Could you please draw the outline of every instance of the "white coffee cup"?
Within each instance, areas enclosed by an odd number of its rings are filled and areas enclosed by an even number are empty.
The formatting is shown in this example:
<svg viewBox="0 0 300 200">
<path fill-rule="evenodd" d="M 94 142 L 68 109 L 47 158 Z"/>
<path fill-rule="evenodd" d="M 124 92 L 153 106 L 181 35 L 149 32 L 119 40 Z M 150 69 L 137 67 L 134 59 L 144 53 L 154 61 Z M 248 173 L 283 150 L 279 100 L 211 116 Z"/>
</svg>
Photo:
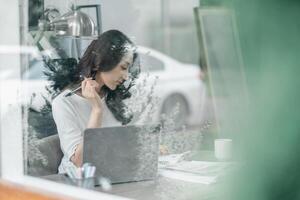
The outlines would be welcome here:
<svg viewBox="0 0 300 200">
<path fill-rule="evenodd" d="M 215 156 L 218 160 L 223 161 L 228 161 L 232 159 L 232 139 L 216 139 L 214 142 L 215 152 Z"/>
</svg>

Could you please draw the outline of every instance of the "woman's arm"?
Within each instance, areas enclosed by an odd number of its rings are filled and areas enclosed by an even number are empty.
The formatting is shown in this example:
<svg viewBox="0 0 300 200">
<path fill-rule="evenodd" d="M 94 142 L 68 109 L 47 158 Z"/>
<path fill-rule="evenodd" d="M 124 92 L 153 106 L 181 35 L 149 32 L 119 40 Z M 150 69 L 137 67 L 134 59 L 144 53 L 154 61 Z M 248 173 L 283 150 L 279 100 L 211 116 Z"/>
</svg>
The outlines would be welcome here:
<svg viewBox="0 0 300 200">
<path fill-rule="evenodd" d="M 92 106 L 92 110 L 90 116 L 87 126 L 87 128 L 99 128 L 101 127 L 102 117 L 102 109 L 103 111 L 101 99 L 96 89 L 99 86 L 97 82 L 93 80 L 89 79 L 85 79 L 82 83 L 82 96 L 89 100 Z M 82 164 L 83 146 L 83 142 L 81 142 L 76 148 L 74 155 L 71 157 L 71 161 L 79 168 Z"/>
</svg>

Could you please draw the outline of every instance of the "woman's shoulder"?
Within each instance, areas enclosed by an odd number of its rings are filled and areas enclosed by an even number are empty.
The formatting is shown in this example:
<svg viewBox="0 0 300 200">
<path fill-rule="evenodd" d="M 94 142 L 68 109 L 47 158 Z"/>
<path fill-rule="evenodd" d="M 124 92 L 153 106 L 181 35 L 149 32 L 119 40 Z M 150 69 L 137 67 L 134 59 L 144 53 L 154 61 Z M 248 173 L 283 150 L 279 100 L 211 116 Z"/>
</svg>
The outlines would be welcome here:
<svg viewBox="0 0 300 200">
<path fill-rule="evenodd" d="M 52 107 L 55 106 L 57 106 L 63 104 L 67 104 L 67 98 L 64 96 L 71 90 L 67 89 L 63 91 L 55 97 L 52 101 Z"/>
</svg>

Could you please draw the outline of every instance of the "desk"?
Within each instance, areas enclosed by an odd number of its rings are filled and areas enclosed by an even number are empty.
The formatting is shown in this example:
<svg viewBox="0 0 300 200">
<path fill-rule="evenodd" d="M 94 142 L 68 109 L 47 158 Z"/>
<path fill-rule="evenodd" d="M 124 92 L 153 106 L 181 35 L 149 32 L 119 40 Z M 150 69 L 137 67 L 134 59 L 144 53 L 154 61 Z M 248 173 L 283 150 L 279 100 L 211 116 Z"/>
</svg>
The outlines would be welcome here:
<svg viewBox="0 0 300 200">
<path fill-rule="evenodd" d="M 160 199 L 167 200 L 171 199 L 172 200 L 203 199 L 217 199 L 216 190 L 219 184 L 203 185 L 205 184 L 192 183 L 164 177 L 159 175 L 156 180 L 148 181 L 133 182 L 129 183 L 115 184 L 112 186 L 112 190 L 108 191 L 103 191 L 101 187 L 94 187 L 93 190 L 104 192 L 129 198 L 144 200 L 153 200 Z M 57 182 L 62 183 L 73 185 L 76 185 L 73 181 L 64 175 L 60 174 L 54 174 L 56 175 L 45 176 L 43 178 Z M 216 161 L 212 157 L 213 153 L 209 152 L 202 152 L 196 155 L 206 160 Z M 206 157 L 202 156 L 206 155 Z"/>
</svg>

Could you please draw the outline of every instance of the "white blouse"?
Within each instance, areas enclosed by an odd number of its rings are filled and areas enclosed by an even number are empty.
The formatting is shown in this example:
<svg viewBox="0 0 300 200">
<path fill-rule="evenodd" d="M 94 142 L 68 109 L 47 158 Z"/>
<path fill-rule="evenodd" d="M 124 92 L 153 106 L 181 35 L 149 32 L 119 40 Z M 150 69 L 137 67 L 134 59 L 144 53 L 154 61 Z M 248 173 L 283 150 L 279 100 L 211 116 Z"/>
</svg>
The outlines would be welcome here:
<svg viewBox="0 0 300 200">
<path fill-rule="evenodd" d="M 80 96 L 75 94 L 71 96 L 67 97 L 63 96 L 67 93 L 71 91 L 67 89 L 60 94 L 53 100 L 52 105 L 52 109 L 53 117 L 57 127 L 58 134 L 60 141 L 60 145 L 64 156 L 58 169 L 59 173 L 65 173 L 67 167 L 76 167 L 70 160 L 75 151 L 77 145 L 82 141 L 83 137 L 83 133 L 87 126 L 92 108 L 88 100 Z M 108 108 L 103 97 L 103 99 L 101 99 L 103 104 L 103 108 L 102 127 L 118 126 L 122 123 L 116 120 L 111 112 Z"/>
</svg>

